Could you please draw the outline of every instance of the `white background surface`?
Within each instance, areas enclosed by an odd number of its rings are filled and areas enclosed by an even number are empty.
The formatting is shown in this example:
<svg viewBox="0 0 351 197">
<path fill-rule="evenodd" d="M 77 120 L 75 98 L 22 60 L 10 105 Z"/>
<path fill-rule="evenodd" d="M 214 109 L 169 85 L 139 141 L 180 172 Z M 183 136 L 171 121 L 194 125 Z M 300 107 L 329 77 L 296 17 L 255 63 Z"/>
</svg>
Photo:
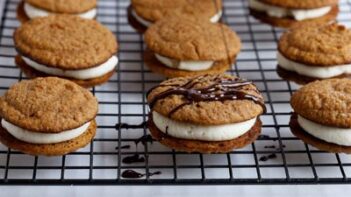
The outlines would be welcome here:
<svg viewBox="0 0 351 197">
<path fill-rule="evenodd" d="M 84 196 L 88 197 L 93 196 L 131 196 L 129 197 L 138 196 L 169 196 L 167 197 L 176 196 L 192 196 L 196 195 L 217 196 L 223 197 L 226 196 L 240 195 L 241 197 L 250 196 L 271 196 L 269 197 L 278 196 L 327 196 L 345 196 L 351 193 L 351 185 L 310 185 L 302 186 L 304 185 L 294 186 L 269 186 L 265 185 L 263 186 L 60 186 L 56 187 L 46 186 L 4 186 L 0 188 L 0 196 L 30 196 L 55 196 Z M 5 0 L 0 0 L 1 4 Z"/>
</svg>

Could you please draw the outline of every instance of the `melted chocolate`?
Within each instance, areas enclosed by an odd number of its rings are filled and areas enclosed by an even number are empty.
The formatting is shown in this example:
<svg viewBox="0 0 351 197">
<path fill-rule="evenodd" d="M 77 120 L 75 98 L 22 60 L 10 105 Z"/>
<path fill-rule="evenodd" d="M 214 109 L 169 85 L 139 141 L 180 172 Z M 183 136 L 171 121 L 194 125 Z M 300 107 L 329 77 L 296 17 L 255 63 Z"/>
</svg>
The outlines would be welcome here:
<svg viewBox="0 0 351 197">
<path fill-rule="evenodd" d="M 259 161 L 263 161 L 264 163 L 264 161 L 268 161 L 268 160 L 277 158 L 276 154 L 272 153 L 274 154 L 271 154 L 267 156 L 263 156 L 259 158 Z"/>
<path fill-rule="evenodd" d="M 258 139 L 261 140 L 265 140 L 270 139 L 270 136 L 266 135 L 259 135 Z"/>
<path fill-rule="evenodd" d="M 162 84 L 153 88 L 148 92 L 147 97 L 151 91 L 158 87 L 168 86 L 172 87 L 165 91 L 160 93 L 153 98 L 149 104 L 151 109 L 153 108 L 157 101 L 165 98 L 171 95 L 183 95 L 186 100 L 183 104 L 177 106 L 169 112 L 168 116 L 170 117 L 177 111 L 181 108 L 187 105 L 191 104 L 195 102 L 209 101 L 218 101 L 223 102 L 229 100 L 250 100 L 262 106 L 264 110 L 266 109 L 264 103 L 261 99 L 254 95 L 247 93 L 244 89 L 245 86 L 252 84 L 252 82 L 242 80 L 238 78 L 232 79 L 225 79 L 215 78 L 213 84 L 204 88 L 195 89 L 194 86 L 200 82 L 200 77 L 191 80 L 183 85 L 166 85 Z"/>
<path fill-rule="evenodd" d="M 130 164 L 135 163 L 145 162 L 145 158 L 141 156 L 137 153 L 133 154 L 135 155 L 124 157 L 126 158 L 123 158 L 122 162 L 126 164 Z"/>
<path fill-rule="evenodd" d="M 115 128 L 118 130 L 123 128 L 126 129 L 133 129 L 144 128 L 147 124 L 146 120 L 145 122 L 143 122 L 140 124 L 136 125 L 132 125 L 125 123 L 119 123 L 115 125 Z"/>
<path fill-rule="evenodd" d="M 129 145 L 123 145 L 125 146 L 121 146 L 120 149 L 130 149 L 132 147 Z M 120 148 L 118 146 L 114 149 L 118 150 Z"/>
<path fill-rule="evenodd" d="M 134 141 L 137 146 L 140 142 L 145 146 L 147 142 L 153 143 L 153 140 L 151 135 L 146 135 L 142 136 L 143 137 L 137 139 Z"/>
<path fill-rule="evenodd" d="M 147 175 L 145 174 L 144 174 L 137 172 L 133 170 L 126 170 L 124 171 L 123 171 L 121 176 L 124 178 L 141 178 Z M 162 173 L 159 171 L 155 171 L 157 172 L 149 173 L 148 172 L 148 176 L 159 175 Z"/>
</svg>

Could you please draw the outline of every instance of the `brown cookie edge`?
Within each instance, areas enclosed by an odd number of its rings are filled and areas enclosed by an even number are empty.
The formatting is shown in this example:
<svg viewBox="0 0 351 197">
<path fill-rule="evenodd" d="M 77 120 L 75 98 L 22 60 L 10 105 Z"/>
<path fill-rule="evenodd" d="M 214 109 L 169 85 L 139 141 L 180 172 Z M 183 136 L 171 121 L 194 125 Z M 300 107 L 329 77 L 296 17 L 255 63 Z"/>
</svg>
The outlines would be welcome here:
<svg viewBox="0 0 351 197">
<path fill-rule="evenodd" d="M 95 86 L 100 85 L 108 81 L 113 75 L 115 71 L 115 69 L 100 77 L 95 78 L 87 80 L 83 80 L 68 78 L 58 76 L 58 77 L 66 79 L 76 83 L 77 84 L 83 87 L 88 88 Z M 23 60 L 20 55 L 17 55 L 15 58 L 15 62 L 18 67 L 24 72 L 26 76 L 30 78 L 44 77 L 53 76 L 36 70 L 27 65 Z"/>
<path fill-rule="evenodd" d="M 269 24 L 273 26 L 285 28 L 288 28 L 292 26 L 297 23 L 312 22 L 323 22 L 327 23 L 335 20 L 337 16 L 339 11 L 339 7 L 337 5 L 333 7 L 330 12 L 323 16 L 318 18 L 305 20 L 301 21 L 297 21 L 291 18 L 281 18 L 271 17 L 266 14 L 262 12 L 257 11 L 250 8 L 250 15 L 262 22 L 265 23 Z"/>
<path fill-rule="evenodd" d="M 22 0 L 18 5 L 16 11 L 16 15 L 18 20 L 22 23 L 24 23 L 30 20 L 30 19 L 26 14 L 24 10 L 24 0 Z"/>
<path fill-rule="evenodd" d="M 157 60 L 154 54 L 150 49 L 146 49 L 144 52 L 144 61 L 148 67 L 152 72 L 160 74 L 169 78 L 182 77 L 190 77 L 207 74 L 221 74 L 225 72 L 230 69 L 231 64 L 235 61 L 236 57 L 219 61 L 215 62 L 215 63 L 210 69 L 199 71 L 188 71 L 175 69 L 165 66 L 160 62 Z"/>
<path fill-rule="evenodd" d="M 239 137 L 235 139 L 226 141 L 215 142 L 211 142 L 195 140 L 189 140 L 177 138 L 165 134 L 159 130 L 153 122 L 151 113 L 149 113 L 148 127 L 153 138 L 158 141 L 162 144 L 178 151 L 182 151 L 190 153 L 197 152 L 206 154 L 211 153 L 226 153 L 230 152 L 234 149 L 242 148 L 252 143 L 257 139 L 261 132 L 262 121 L 258 118 L 255 124 L 250 131 Z"/>
<path fill-rule="evenodd" d="M 278 76 L 285 80 L 294 82 L 300 85 L 305 85 L 311 82 L 319 80 L 325 80 L 323 79 L 310 77 L 308 76 L 304 76 L 292 71 L 289 71 L 285 69 L 278 65 L 276 69 Z M 332 78 L 351 78 L 351 74 L 344 74 L 339 76 L 331 77 Z"/>
<path fill-rule="evenodd" d="M 298 123 L 297 118 L 297 113 L 293 113 L 290 119 L 290 123 L 289 124 L 291 131 L 296 137 L 300 139 L 304 142 L 313 146 L 323 151 L 325 151 L 335 153 L 344 153 L 351 154 L 351 147 L 338 145 L 321 140 L 309 134 L 302 129 Z"/>
<path fill-rule="evenodd" d="M 148 28 L 144 26 L 144 25 L 140 23 L 135 19 L 131 13 L 132 9 L 133 9 L 131 5 L 129 5 L 127 9 L 127 19 L 129 23 L 138 33 L 143 34 L 147 29 Z"/>
<path fill-rule="evenodd" d="M 95 120 L 93 120 L 90 125 L 86 132 L 79 136 L 71 140 L 59 143 L 49 144 L 33 144 L 25 142 L 19 140 L 14 137 L 1 126 L 0 127 L 0 142 L 6 146 L 10 148 L 27 154 L 36 156 L 40 155 L 49 156 L 59 156 L 64 155 L 77 150 L 85 146 L 91 142 L 95 135 L 97 126 Z"/>
</svg>

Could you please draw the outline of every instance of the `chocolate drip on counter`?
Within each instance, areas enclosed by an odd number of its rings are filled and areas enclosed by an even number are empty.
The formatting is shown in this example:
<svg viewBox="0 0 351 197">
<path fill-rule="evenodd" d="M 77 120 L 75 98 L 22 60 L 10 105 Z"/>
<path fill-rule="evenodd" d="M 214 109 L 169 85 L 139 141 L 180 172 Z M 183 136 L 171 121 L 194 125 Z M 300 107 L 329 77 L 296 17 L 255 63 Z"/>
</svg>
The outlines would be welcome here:
<svg viewBox="0 0 351 197">
<path fill-rule="evenodd" d="M 259 159 L 259 161 L 264 161 L 262 162 L 267 161 L 268 161 L 268 160 L 277 158 L 276 154 L 272 153 L 274 154 L 271 154 L 267 156 L 261 156 Z"/>
<path fill-rule="evenodd" d="M 123 158 L 122 162 L 126 164 L 130 164 L 135 163 L 145 162 L 145 158 L 141 156 L 138 153 L 134 154 L 134 155 Z"/>
<path fill-rule="evenodd" d="M 132 147 L 129 145 L 123 145 L 125 146 L 121 146 L 120 149 L 130 149 Z M 118 147 L 117 145 L 116 150 L 120 148 Z"/>
<path fill-rule="evenodd" d="M 133 170 L 127 170 L 123 171 L 123 172 L 121 176 L 124 178 L 141 178 L 147 175 L 145 174 L 144 174 L 137 172 Z M 148 172 L 148 176 L 159 175 L 162 173 L 159 171 L 155 171 L 157 172 L 149 173 Z"/>
<path fill-rule="evenodd" d="M 267 140 L 271 138 L 269 135 L 259 135 L 258 139 L 261 140 Z"/>
<path fill-rule="evenodd" d="M 151 135 L 145 135 L 139 138 L 134 141 L 136 145 L 137 146 L 140 142 L 145 146 L 147 142 L 153 143 L 153 140 Z"/>
<path fill-rule="evenodd" d="M 223 102 L 229 100 L 250 100 L 262 106 L 264 110 L 266 109 L 264 103 L 261 99 L 254 95 L 245 92 L 244 87 L 248 85 L 252 84 L 252 82 L 242 80 L 238 78 L 232 79 L 226 79 L 214 78 L 214 84 L 207 87 L 203 88 L 194 89 L 193 87 L 200 82 L 199 78 L 194 78 L 185 84 L 180 86 L 172 86 L 167 90 L 156 95 L 150 103 L 151 110 L 158 100 L 163 99 L 171 95 L 183 95 L 187 101 L 171 110 L 168 115 L 170 117 L 177 111 L 181 108 L 187 105 L 191 104 L 195 102 L 208 101 L 219 101 Z M 164 86 L 168 86 L 166 85 L 161 85 L 157 87 Z M 148 94 L 151 92 L 149 90 Z"/>
</svg>

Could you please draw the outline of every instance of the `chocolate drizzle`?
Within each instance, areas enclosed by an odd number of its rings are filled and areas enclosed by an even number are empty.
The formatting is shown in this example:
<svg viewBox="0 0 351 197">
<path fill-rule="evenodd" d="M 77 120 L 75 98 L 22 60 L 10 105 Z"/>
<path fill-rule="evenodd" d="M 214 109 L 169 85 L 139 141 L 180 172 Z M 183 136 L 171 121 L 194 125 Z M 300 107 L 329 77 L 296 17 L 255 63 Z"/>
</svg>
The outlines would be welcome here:
<svg viewBox="0 0 351 197">
<path fill-rule="evenodd" d="M 160 93 L 153 98 L 149 104 L 151 109 L 153 108 L 157 101 L 165 98 L 171 95 L 183 95 L 186 100 L 185 102 L 179 105 L 174 108 L 169 112 L 168 117 L 170 117 L 177 111 L 183 107 L 191 104 L 195 102 L 209 101 L 218 101 L 223 102 L 229 100 L 250 100 L 262 106 L 264 112 L 266 108 L 262 99 L 254 95 L 248 93 L 244 89 L 245 86 L 252 84 L 252 82 L 243 80 L 239 78 L 234 78 L 234 79 L 219 77 L 214 78 L 214 83 L 206 87 L 202 88 L 194 88 L 197 84 L 201 83 L 201 79 L 209 75 L 207 75 L 194 78 L 189 81 L 183 85 L 176 85 L 172 84 L 170 85 L 162 84 L 153 88 L 149 91 L 147 95 L 149 95 L 151 91 L 159 87 L 165 87 L 170 86 L 170 88 Z M 259 92 L 256 90 L 257 94 Z"/>
<path fill-rule="evenodd" d="M 137 172 L 133 170 L 126 170 L 124 171 L 123 171 L 121 176 L 124 178 L 141 178 L 147 175 L 145 174 L 144 174 Z M 155 171 L 157 172 L 149 173 L 148 172 L 148 176 L 159 175 L 162 173 L 159 171 Z"/>
</svg>

